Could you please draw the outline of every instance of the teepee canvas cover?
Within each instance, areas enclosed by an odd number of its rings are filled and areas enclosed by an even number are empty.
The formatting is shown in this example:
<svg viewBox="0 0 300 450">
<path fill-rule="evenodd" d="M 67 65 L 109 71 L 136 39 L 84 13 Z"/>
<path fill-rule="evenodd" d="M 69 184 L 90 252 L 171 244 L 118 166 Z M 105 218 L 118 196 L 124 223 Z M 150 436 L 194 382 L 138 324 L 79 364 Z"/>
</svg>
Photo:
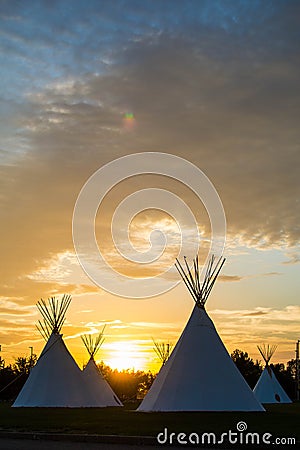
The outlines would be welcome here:
<svg viewBox="0 0 300 450">
<path fill-rule="evenodd" d="M 214 268 L 214 257 L 210 261 L 203 284 L 200 285 L 198 257 L 194 261 L 194 272 L 193 276 L 188 264 L 186 272 L 177 260 L 177 267 L 196 303 L 188 322 L 170 357 L 162 367 L 152 386 L 137 411 L 265 411 L 242 376 L 229 355 L 217 332 L 213 323 L 205 311 L 204 305 L 224 262 L 221 258 Z"/>
<path fill-rule="evenodd" d="M 85 380 L 92 394 L 93 398 L 93 406 L 99 407 L 112 406 L 122 406 L 122 404 L 108 383 L 103 376 L 100 370 L 95 363 L 94 356 L 100 347 L 103 341 L 103 330 L 96 338 L 94 341 L 91 336 L 92 335 L 82 336 L 82 339 L 90 355 L 89 361 L 87 365 L 83 371 L 83 375 Z"/>
<path fill-rule="evenodd" d="M 261 346 L 257 346 L 266 364 L 264 369 L 253 391 L 257 399 L 262 403 L 292 403 L 291 399 L 288 396 L 278 381 L 272 369 L 269 364 L 269 362 L 277 347 L 275 346 L 263 345 Z"/>
<path fill-rule="evenodd" d="M 72 298 L 68 295 L 64 295 L 61 301 L 53 297 L 48 301 L 48 305 L 42 300 L 36 304 L 43 317 L 43 321 L 39 321 L 38 329 L 47 341 L 45 346 L 35 366 L 33 367 L 27 380 L 12 407 L 91 407 L 95 406 L 94 395 L 83 374 L 65 345 L 60 332 L 65 319 L 65 314 Z"/>
<path fill-rule="evenodd" d="M 83 380 L 82 373 L 63 342 L 62 335 L 58 334 L 52 333 L 37 362 L 31 371 L 29 377 L 23 387 L 13 405 L 15 407 L 77 407 L 90 406 L 91 398 L 88 388 L 82 388 Z"/>
</svg>

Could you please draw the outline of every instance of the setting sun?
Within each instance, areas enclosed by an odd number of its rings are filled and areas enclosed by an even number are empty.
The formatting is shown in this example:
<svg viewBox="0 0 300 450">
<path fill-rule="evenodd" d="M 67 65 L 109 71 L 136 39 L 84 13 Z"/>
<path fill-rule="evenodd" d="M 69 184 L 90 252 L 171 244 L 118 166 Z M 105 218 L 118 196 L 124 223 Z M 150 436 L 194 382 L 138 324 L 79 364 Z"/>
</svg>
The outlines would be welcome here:
<svg viewBox="0 0 300 450">
<path fill-rule="evenodd" d="M 144 369 L 145 365 L 145 359 L 142 352 L 137 344 L 130 342 L 114 342 L 107 345 L 107 349 L 110 355 L 106 362 L 112 369 L 123 370 L 129 369 L 140 370 Z"/>
</svg>

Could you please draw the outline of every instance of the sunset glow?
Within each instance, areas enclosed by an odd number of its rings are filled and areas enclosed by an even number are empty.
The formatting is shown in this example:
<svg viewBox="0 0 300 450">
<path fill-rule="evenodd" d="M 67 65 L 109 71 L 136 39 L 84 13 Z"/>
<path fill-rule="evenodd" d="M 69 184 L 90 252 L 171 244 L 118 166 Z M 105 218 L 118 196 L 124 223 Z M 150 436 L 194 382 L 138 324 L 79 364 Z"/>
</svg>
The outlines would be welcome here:
<svg viewBox="0 0 300 450">
<path fill-rule="evenodd" d="M 116 342 L 109 345 L 109 349 L 108 358 L 106 362 L 112 369 L 116 369 L 120 371 L 128 369 L 141 370 L 145 370 L 145 360 L 140 351 L 138 351 L 138 347 L 133 343 L 124 341 L 125 342 Z"/>
<path fill-rule="evenodd" d="M 166 166 L 153 168 L 151 156 L 141 173 L 139 164 L 121 164 L 107 179 L 102 175 L 93 187 L 96 200 L 87 195 L 78 228 L 92 224 L 90 232 L 83 235 L 96 239 L 95 249 L 87 245 L 77 254 L 90 258 L 94 276 L 89 275 L 77 257 L 74 244 L 74 211 L 83 188 L 91 177 L 104 167 L 130 155 L 171 154 L 179 159 L 166 167 L 176 175 L 182 168 L 181 158 L 198 168 L 214 187 L 226 216 L 225 264 L 207 302 L 206 308 L 229 352 L 237 348 L 248 352 L 253 359 L 261 359 L 256 345 L 264 342 L 279 346 L 272 362 L 286 362 L 295 357 L 295 342 L 300 339 L 299 228 L 299 146 L 300 138 L 299 115 L 300 96 L 299 89 L 299 2 L 192 0 L 88 2 L 61 0 L 52 1 L 1 1 L 0 167 L 1 171 L 0 204 L 0 252 L 2 257 L 0 276 L 0 355 L 6 364 L 13 364 L 16 357 L 30 355 L 30 348 L 39 355 L 45 343 L 34 326 L 41 317 L 35 305 L 41 299 L 69 294 L 73 297 L 62 330 L 65 343 L 81 368 L 88 361 L 88 355 L 80 339 L 81 334 L 96 334 L 106 325 L 103 344 L 96 358 L 113 368 L 158 371 L 160 364 L 153 350 L 153 339 L 175 345 L 193 309 L 194 302 L 173 265 L 182 248 L 187 251 L 181 256 L 194 257 L 193 247 L 200 243 L 200 261 L 204 261 L 215 236 L 219 237 L 219 227 L 212 227 L 216 203 L 204 192 L 203 181 L 189 168 L 183 170 L 184 180 L 161 171 Z M 142 299 L 141 288 L 126 292 L 136 280 L 148 290 L 157 282 L 159 293 Z M 174 215 L 159 207 L 164 191 L 171 193 L 167 203 Z M 116 281 L 111 272 L 122 274 L 119 292 L 109 287 Z M 199 233 L 196 239 L 191 225 L 190 214 Z M 178 285 L 171 290 L 164 289 L 170 280 Z M 91 204 L 97 210 L 93 216 L 86 215 Z M 190 185 L 193 181 L 200 188 L 200 197 Z M 136 210 L 125 202 L 133 199 Z M 205 202 L 213 207 L 211 215 Z"/>
</svg>

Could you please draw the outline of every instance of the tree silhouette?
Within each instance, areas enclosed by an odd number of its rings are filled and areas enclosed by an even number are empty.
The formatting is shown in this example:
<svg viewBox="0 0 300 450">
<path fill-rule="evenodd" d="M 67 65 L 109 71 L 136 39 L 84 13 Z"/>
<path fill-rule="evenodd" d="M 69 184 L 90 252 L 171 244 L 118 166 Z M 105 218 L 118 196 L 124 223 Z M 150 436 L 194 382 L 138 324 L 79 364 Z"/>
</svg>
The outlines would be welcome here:
<svg viewBox="0 0 300 450">
<path fill-rule="evenodd" d="M 29 357 L 24 357 L 20 356 L 15 359 L 15 364 L 6 366 L 3 362 L 0 368 L 0 400 L 14 400 L 18 394 L 27 379 L 29 375 L 30 370 L 35 364 L 37 360 L 37 356 L 34 354 Z"/>
<path fill-rule="evenodd" d="M 143 398 L 150 388 L 155 378 L 151 372 L 128 370 L 119 371 L 113 370 L 102 362 L 98 365 L 104 377 L 109 383 L 120 399 L 125 402 Z M 16 357 L 14 365 L 5 366 L 5 363 L 0 368 L 0 400 L 14 400 L 24 384 L 29 375 L 30 370 L 36 363 L 37 357 L 35 354 L 30 357 Z M 251 388 L 253 388 L 258 380 L 262 370 L 261 362 L 255 361 L 249 357 L 248 353 L 235 348 L 231 355 L 233 360 Z M 286 365 L 279 363 L 271 366 L 278 380 L 284 389 L 291 398 L 295 398 L 295 384 L 296 362 L 293 358 Z"/>
<path fill-rule="evenodd" d="M 296 360 L 292 360 L 287 363 L 286 369 L 284 363 L 271 364 L 272 369 L 278 381 L 291 399 L 295 398 L 296 390 L 296 382 L 295 378 L 296 370 Z"/>
<path fill-rule="evenodd" d="M 103 375 L 122 402 L 134 401 L 138 398 L 142 398 L 146 394 L 150 388 L 153 382 L 155 377 L 150 371 L 146 372 L 139 370 L 138 371 L 130 370 L 129 369 L 120 371 L 116 370 L 112 370 L 109 366 L 105 365 L 102 361 L 98 366 L 101 371 Z"/>
<path fill-rule="evenodd" d="M 37 354 L 33 354 L 29 357 L 19 357 L 15 358 L 15 362 L 13 366 L 13 368 L 14 372 L 18 375 L 24 374 L 25 375 L 29 375 L 31 368 L 35 366 L 37 359 Z"/>
<path fill-rule="evenodd" d="M 244 352 L 238 349 L 236 349 L 232 352 L 231 356 L 237 367 L 251 388 L 253 389 L 261 374 L 263 369 L 261 363 L 258 361 L 254 362 L 252 358 L 250 358 L 247 352 Z"/>
</svg>

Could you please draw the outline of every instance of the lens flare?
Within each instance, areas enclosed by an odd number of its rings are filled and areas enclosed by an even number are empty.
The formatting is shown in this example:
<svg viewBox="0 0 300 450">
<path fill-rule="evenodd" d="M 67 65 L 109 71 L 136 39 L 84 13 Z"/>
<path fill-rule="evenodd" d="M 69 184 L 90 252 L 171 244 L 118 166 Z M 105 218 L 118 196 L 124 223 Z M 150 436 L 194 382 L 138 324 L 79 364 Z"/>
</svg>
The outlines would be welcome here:
<svg viewBox="0 0 300 450">
<path fill-rule="evenodd" d="M 123 124 L 124 128 L 128 130 L 132 130 L 135 128 L 136 124 L 136 120 L 133 113 L 131 112 L 126 112 L 123 116 Z"/>
</svg>

